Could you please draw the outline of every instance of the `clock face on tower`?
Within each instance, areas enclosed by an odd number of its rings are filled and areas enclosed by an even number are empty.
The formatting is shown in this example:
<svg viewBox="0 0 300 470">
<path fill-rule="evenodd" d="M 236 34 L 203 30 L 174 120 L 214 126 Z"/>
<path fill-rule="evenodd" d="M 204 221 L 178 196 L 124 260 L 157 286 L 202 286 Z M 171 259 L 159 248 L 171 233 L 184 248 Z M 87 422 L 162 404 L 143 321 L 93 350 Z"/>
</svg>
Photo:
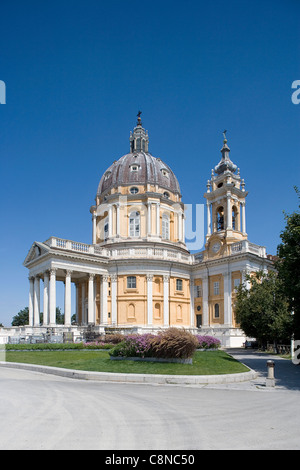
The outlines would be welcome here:
<svg viewBox="0 0 300 470">
<path fill-rule="evenodd" d="M 219 242 L 215 242 L 212 246 L 212 250 L 215 254 L 216 253 L 220 250 L 221 244 Z"/>
</svg>

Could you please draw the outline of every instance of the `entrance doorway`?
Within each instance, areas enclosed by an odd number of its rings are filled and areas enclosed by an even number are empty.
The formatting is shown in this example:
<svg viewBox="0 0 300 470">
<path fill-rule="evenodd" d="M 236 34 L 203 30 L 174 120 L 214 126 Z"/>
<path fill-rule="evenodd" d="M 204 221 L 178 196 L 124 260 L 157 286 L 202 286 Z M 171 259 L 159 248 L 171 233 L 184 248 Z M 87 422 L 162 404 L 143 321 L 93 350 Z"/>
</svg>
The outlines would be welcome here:
<svg viewBox="0 0 300 470">
<path fill-rule="evenodd" d="M 196 324 L 197 328 L 200 328 L 202 325 L 202 314 L 197 314 L 196 317 Z"/>
</svg>

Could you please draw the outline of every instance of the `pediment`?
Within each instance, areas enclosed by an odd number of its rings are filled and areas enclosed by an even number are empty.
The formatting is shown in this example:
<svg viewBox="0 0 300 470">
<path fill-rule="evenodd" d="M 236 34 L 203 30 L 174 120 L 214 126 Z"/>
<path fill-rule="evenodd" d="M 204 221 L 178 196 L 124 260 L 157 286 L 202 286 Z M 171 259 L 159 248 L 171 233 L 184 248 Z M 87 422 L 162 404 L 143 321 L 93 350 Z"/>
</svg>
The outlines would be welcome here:
<svg viewBox="0 0 300 470">
<path fill-rule="evenodd" d="M 29 263 L 37 259 L 43 255 L 49 252 L 49 248 L 47 247 L 43 244 L 38 242 L 34 242 L 31 247 L 24 261 L 23 265 L 25 266 Z"/>
</svg>

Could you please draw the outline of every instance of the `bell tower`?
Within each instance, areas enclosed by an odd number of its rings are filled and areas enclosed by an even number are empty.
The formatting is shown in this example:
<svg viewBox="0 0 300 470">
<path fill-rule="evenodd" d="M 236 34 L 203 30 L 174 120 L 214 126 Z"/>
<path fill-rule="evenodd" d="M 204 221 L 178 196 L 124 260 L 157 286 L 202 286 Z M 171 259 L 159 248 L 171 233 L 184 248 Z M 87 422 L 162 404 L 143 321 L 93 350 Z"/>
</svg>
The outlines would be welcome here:
<svg viewBox="0 0 300 470">
<path fill-rule="evenodd" d="M 206 250 L 209 256 L 225 255 L 228 250 L 229 245 L 242 240 L 247 239 L 246 226 L 245 203 L 245 199 L 248 193 L 245 190 L 245 182 L 240 176 L 240 171 L 229 157 L 230 149 L 227 144 L 226 131 L 223 134 L 224 138 L 221 152 L 222 156 L 220 161 L 211 172 L 211 179 L 207 181 L 207 190 L 204 196 L 207 202 L 207 219 Z"/>
</svg>

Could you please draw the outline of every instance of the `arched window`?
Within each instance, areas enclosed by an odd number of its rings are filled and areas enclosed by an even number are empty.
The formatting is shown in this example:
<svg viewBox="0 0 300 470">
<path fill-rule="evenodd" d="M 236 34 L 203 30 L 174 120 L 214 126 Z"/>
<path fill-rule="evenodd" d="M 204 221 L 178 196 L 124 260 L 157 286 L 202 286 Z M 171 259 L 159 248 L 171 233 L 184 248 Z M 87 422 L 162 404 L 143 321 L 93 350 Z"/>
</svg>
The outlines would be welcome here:
<svg viewBox="0 0 300 470">
<path fill-rule="evenodd" d="M 219 207 L 217 210 L 216 218 L 217 224 L 217 231 L 225 230 L 224 229 L 224 209 L 223 207 Z"/>
<path fill-rule="evenodd" d="M 216 303 L 214 306 L 214 316 L 215 318 L 219 318 L 220 315 L 219 304 Z"/>
<path fill-rule="evenodd" d="M 140 213 L 135 211 L 133 212 L 131 212 L 129 218 L 129 233 L 130 237 L 139 237 L 140 235 Z"/>
<path fill-rule="evenodd" d="M 108 218 L 106 218 L 104 222 L 104 240 L 105 242 L 108 238 L 109 231 L 109 227 Z"/>
<path fill-rule="evenodd" d="M 235 206 L 233 206 L 232 211 L 232 228 L 233 230 L 237 230 L 237 223 L 236 225 L 237 219 L 237 210 Z"/>
<path fill-rule="evenodd" d="M 162 219 L 162 238 L 165 239 L 169 240 L 170 236 L 170 219 L 168 214 L 163 214 Z"/>
</svg>

